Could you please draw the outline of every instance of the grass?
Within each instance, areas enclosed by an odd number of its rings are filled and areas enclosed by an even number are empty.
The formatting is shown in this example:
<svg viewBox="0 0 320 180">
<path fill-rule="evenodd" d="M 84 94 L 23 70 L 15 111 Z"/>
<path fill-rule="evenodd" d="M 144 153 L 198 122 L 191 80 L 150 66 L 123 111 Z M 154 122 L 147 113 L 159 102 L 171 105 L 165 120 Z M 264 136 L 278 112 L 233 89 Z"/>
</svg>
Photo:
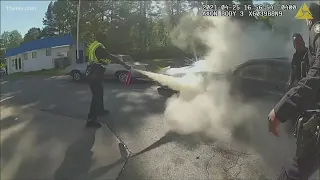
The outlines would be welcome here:
<svg viewBox="0 0 320 180">
<path fill-rule="evenodd" d="M 14 77 L 27 76 L 53 76 L 62 75 L 63 73 L 64 68 L 55 68 L 53 69 L 43 70 L 27 72 L 19 72 L 8 75 Z"/>
</svg>

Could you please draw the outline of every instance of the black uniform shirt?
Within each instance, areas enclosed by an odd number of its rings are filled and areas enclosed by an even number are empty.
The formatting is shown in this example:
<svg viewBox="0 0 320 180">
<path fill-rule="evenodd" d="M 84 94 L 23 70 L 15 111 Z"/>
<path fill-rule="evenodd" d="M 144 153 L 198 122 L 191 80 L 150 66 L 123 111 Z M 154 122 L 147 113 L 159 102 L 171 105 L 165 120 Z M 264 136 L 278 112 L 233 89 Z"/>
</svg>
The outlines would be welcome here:
<svg viewBox="0 0 320 180">
<path fill-rule="evenodd" d="M 291 74 L 290 77 L 290 83 L 293 83 L 294 81 L 298 81 L 306 75 L 309 64 L 308 55 L 308 48 L 305 48 L 305 50 L 301 52 L 295 52 L 293 56 L 291 64 L 292 68 Z"/>
<path fill-rule="evenodd" d="M 305 110 L 311 108 L 315 108 L 319 100 L 318 98 L 320 91 L 320 36 L 319 38 L 320 30 L 320 20 L 311 27 L 309 35 L 309 62 L 310 68 L 306 77 L 300 80 L 296 87 L 289 90 L 280 101 L 274 108 L 276 116 L 278 117 L 281 122 L 285 122 L 286 120 L 295 118 Z"/>
<path fill-rule="evenodd" d="M 102 64 L 98 63 L 92 63 L 89 68 L 90 68 L 90 82 L 93 83 L 101 83 L 103 81 L 104 77 L 105 68 L 104 68 Z"/>
</svg>

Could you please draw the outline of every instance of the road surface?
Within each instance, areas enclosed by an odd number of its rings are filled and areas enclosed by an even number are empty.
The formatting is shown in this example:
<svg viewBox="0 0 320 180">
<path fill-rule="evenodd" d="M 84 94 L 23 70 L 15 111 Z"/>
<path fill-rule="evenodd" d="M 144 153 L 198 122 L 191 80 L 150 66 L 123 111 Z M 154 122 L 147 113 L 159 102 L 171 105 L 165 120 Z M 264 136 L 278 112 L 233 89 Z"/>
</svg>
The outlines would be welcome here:
<svg viewBox="0 0 320 180">
<path fill-rule="evenodd" d="M 197 135 L 182 136 L 168 132 L 163 120 L 163 114 L 165 107 L 165 99 L 159 96 L 154 87 L 149 84 L 140 84 L 124 85 L 110 82 L 104 84 L 105 107 L 111 111 L 110 115 L 100 119 L 104 127 L 97 130 L 84 128 L 85 120 L 88 112 L 91 96 L 88 85 L 84 83 L 75 83 L 64 77 L 27 77 L 19 79 L 7 79 L 1 81 L 1 179 L 51 179 L 58 180 L 66 179 L 71 180 L 108 179 L 131 180 L 186 179 L 213 180 L 236 179 L 258 179 L 267 176 L 271 179 L 278 173 L 282 163 L 294 153 L 294 142 L 284 135 L 280 138 L 275 138 L 269 135 L 266 129 L 266 116 L 274 102 L 260 104 L 261 110 L 259 118 L 249 121 L 246 133 L 241 126 L 235 133 L 236 137 L 234 142 L 219 142 L 202 138 Z"/>
</svg>

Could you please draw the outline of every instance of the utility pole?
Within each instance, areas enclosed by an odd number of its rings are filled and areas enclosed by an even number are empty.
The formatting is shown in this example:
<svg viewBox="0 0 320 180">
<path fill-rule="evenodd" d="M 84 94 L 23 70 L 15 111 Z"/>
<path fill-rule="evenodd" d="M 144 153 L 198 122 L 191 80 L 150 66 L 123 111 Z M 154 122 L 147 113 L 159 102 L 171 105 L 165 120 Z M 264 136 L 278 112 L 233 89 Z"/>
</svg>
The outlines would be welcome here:
<svg viewBox="0 0 320 180">
<path fill-rule="evenodd" d="M 80 9 L 81 1 L 79 0 L 78 7 L 77 23 L 77 54 L 76 63 L 78 61 L 79 63 L 79 28 L 80 14 Z"/>
</svg>

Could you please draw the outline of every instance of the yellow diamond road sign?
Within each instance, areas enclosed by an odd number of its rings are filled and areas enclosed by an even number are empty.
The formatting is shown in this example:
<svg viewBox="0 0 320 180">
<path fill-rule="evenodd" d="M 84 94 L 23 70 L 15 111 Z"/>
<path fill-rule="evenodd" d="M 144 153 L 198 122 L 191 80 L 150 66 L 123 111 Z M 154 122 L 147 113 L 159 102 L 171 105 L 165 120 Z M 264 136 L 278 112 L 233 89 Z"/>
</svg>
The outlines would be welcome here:
<svg viewBox="0 0 320 180">
<path fill-rule="evenodd" d="M 305 2 L 300 8 L 297 13 L 295 17 L 297 19 L 313 19 L 311 12 L 310 12 L 308 7 Z"/>
</svg>

